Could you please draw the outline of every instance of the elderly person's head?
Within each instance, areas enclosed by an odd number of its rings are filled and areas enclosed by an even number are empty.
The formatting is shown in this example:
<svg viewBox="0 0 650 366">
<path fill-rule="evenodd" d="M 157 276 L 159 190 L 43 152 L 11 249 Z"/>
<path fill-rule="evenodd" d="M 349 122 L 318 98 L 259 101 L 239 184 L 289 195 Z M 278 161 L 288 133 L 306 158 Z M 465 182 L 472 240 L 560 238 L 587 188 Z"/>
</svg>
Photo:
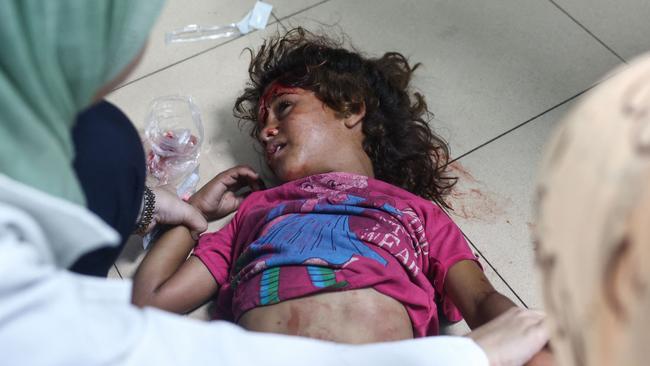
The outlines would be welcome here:
<svg viewBox="0 0 650 366">
<path fill-rule="evenodd" d="M 559 127 L 547 151 L 539 177 L 536 234 L 538 263 L 543 273 L 546 308 L 552 320 L 554 334 L 552 343 L 560 365 L 645 365 L 650 359 L 648 328 L 650 324 L 650 201 L 650 56 L 645 56 L 614 75 L 585 96 Z"/>
<path fill-rule="evenodd" d="M 60 198 L 73 204 L 84 204 L 84 197 L 72 165 L 74 150 L 71 133 L 76 114 L 112 87 L 125 73 L 141 53 L 149 32 L 161 5 L 161 0 L 106 0 L 96 1 L 74 0 L 5 0 L 0 2 L 0 43 L 2 47 L 0 54 L 0 171 L 4 178 Z M 81 254 L 106 243 L 93 243 L 91 239 L 86 246 L 71 245 L 65 240 L 54 240 L 47 256 L 54 259 L 57 266 L 66 267 Z"/>
</svg>

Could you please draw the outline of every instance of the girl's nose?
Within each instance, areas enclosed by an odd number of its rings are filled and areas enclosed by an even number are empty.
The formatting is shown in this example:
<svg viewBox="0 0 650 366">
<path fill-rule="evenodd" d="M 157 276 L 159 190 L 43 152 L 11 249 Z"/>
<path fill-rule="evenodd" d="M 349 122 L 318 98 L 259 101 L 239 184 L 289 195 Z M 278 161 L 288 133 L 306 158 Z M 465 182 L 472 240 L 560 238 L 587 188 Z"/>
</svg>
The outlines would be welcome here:
<svg viewBox="0 0 650 366">
<path fill-rule="evenodd" d="M 279 131 L 277 127 L 275 126 L 267 126 L 262 129 L 262 130 L 260 134 L 261 139 L 265 142 L 269 141 L 271 139 L 275 136 L 278 135 Z"/>
</svg>

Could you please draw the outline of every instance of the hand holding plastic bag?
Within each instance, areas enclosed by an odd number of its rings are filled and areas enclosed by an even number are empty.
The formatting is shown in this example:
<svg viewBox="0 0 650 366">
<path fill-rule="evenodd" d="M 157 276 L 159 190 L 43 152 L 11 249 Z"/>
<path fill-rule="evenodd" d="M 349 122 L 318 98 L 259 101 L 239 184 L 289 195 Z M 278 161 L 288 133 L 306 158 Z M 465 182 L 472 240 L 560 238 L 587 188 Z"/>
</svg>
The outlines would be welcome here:
<svg viewBox="0 0 650 366">
<path fill-rule="evenodd" d="M 199 109 L 189 96 L 167 96 L 154 99 L 152 103 L 146 122 L 143 141 L 146 151 L 147 185 L 156 189 L 165 190 L 159 192 L 165 193 L 170 190 L 183 200 L 187 200 L 195 192 L 199 177 L 198 173 L 200 150 L 204 135 Z M 145 250 L 160 232 L 156 227 L 143 238 L 143 245 Z M 179 220 L 168 220 L 174 215 L 182 212 L 168 212 L 164 210 L 158 214 L 163 216 L 159 222 L 168 224 Z M 163 205 L 165 207 L 173 209 L 174 205 Z M 196 229 L 200 231 L 202 225 L 196 225 Z M 168 203 L 174 201 L 167 199 Z"/>
</svg>

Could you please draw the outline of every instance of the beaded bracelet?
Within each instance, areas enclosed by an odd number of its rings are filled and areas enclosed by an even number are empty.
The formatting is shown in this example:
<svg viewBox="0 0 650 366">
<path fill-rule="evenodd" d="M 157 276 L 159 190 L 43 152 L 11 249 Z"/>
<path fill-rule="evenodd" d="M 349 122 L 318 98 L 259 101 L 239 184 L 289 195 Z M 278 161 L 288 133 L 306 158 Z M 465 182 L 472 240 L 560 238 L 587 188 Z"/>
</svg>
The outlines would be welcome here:
<svg viewBox="0 0 650 366">
<path fill-rule="evenodd" d="M 139 235 L 144 235 L 147 229 L 151 223 L 153 219 L 153 215 L 156 201 L 155 195 L 150 188 L 146 187 L 145 186 L 144 191 L 143 206 L 139 221 L 136 228 L 135 233 Z"/>
</svg>

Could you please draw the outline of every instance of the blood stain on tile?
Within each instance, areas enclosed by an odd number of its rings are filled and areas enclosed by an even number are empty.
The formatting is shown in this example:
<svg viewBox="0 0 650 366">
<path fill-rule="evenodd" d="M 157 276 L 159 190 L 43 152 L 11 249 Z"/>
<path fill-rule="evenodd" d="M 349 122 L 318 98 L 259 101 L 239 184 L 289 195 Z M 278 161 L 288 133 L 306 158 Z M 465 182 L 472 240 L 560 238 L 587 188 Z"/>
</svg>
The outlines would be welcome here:
<svg viewBox="0 0 650 366">
<path fill-rule="evenodd" d="M 450 175 L 458 177 L 458 181 L 450 193 L 448 202 L 452 208 L 451 214 L 466 220 L 488 223 L 496 223 L 498 218 L 506 213 L 508 208 L 512 203 L 509 198 L 503 197 L 488 189 L 484 183 L 477 179 L 463 166 L 459 162 L 455 162 L 449 165 L 449 171 Z"/>
</svg>

